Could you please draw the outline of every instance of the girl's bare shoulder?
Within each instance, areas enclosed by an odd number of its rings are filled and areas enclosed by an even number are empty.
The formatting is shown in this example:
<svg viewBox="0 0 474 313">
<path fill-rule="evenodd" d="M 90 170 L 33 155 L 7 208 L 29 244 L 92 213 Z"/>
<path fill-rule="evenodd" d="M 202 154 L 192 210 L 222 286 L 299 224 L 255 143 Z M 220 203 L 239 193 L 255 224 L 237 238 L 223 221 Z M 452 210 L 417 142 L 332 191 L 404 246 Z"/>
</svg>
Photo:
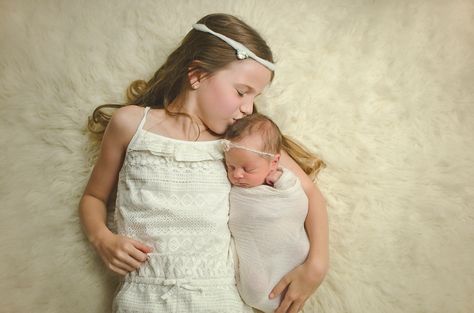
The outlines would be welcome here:
<svg viewBox="0 0 474 313">
<path fill-rule="evenodd" d="M 127 105 L 116 110 L 112 115 L 108 125 L 106 131 L 110 137 L 114 137 L 118 141 L 124 146 L 128 145 L 136 130 L 143 116 L 144 112 L 144 107 L 139 106 L 135 105 Z"/>
</svg>

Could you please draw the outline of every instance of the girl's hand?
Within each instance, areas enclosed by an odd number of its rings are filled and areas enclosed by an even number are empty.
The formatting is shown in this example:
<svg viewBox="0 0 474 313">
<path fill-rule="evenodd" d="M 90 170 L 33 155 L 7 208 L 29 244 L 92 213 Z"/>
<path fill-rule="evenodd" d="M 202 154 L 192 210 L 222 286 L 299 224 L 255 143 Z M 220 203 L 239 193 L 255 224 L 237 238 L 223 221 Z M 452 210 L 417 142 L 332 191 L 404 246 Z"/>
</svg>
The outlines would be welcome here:
<svg viewBox="0 0 474 313">
<path fill-rule="evenodd" d="M 286 290 L 280 304 L 275 313 L 296 313 L 302 310 L 305 302 L 314 292 L 319 286 L 324 278 L 326 271 L 312 264 L 307 261 L 284 276 L 274 288 L 270 295 L 270 299 L 274 298 Z"/>
<path fill-rule="evenodd" d="M 147 253 L 151 252 L 153 248 L 135 240 L 124 236 L 115 234 L 109 231 L 97 241 L 93 242 L 93 244 L 106 266 L 112 271 L 124 276 L 129 272 L 131 272 L 139 268 L 142 263 L 148 260 L 148 256 Z"/>
</svg>

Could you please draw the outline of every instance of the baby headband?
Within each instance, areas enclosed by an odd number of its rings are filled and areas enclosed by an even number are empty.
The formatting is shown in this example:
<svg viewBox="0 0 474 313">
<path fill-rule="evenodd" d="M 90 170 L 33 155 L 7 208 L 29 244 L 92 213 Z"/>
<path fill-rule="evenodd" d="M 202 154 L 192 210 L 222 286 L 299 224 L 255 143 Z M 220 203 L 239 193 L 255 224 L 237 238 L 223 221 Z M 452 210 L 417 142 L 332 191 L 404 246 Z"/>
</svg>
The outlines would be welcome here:
<svg viewBox="0 0 474 313">
<path fill-rule="evenodd" d="M 243 146 L 233 143 L 231 141 L 224 139 L 222 140 L 222 144 L 224 152 L 226 152 L 230 150 L 232 148 L 238 148 L 246 150 L 257 154 L 263 157 L 268 157 L 273 158 L 274 156 L 274 154 L 269 153 L 256 150 Z"/>
<path fill-rule="evenodd" d="M 204 24 L 193 24 L 193 28 L 200 31 L 209 33 L 221 39 L 234 48 L 236 51 L 237 58 L 240 60 L 246 59 L 250 57 L 251 58 L 265 66 L 272 71 L 276 70 L 275 69 L 275 65 L 267 60 L 261 58 L 256 55 L 244 45 L 226 36 L 219 33 L 215 32 L 210 29 Z"/>
</svg>

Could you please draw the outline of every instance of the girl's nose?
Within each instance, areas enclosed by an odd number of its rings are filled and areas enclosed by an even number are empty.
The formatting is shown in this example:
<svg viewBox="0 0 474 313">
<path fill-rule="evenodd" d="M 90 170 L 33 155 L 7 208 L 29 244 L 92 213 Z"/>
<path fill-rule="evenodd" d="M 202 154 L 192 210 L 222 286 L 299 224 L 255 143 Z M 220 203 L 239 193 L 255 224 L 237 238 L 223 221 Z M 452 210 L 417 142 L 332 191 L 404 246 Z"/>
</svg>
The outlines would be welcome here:
<svg viewBox="0 0 474 313">
<path fill-rule="evenodd" d="M 240 108 L 240 111 L 245 115 L 243 116 L 252 114 L 253 110 L 253 104 L 254 106 L 253 99 L 254 98 L 248 98 L 250 99 L 245 99 L 247 100 L 243 102 Z"/>
</svg>

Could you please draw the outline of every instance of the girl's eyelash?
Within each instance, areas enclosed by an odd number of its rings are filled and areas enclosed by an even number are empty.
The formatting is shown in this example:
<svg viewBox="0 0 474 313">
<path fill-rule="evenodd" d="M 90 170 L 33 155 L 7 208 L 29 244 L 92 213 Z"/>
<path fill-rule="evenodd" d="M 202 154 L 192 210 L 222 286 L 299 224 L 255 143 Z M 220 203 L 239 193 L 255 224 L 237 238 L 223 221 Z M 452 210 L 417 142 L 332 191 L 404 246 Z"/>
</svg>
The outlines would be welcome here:
<svg viewBox="0 0 474 313">
<path fill-rule="evenodd" d="M 237 90 L 238 95 L 242 97 L 244 96 L 244 93 L 241 93 L 241 92 Z"/>
</svg>

